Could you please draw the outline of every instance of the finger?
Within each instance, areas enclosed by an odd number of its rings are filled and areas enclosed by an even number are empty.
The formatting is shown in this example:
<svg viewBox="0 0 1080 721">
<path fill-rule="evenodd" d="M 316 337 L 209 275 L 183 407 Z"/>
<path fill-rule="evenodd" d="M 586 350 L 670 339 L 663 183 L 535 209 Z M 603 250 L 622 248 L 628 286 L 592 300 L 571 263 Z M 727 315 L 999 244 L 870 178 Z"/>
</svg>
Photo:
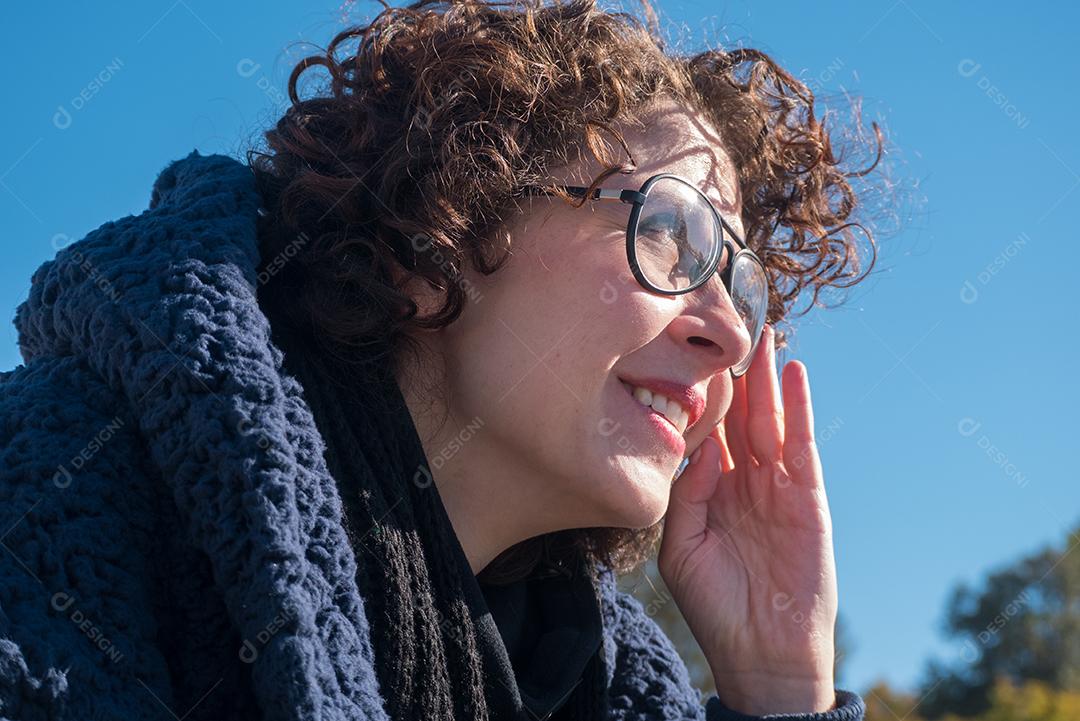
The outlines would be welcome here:
<svg viewBox="0 0 1080 721">
<path fill-rule="evenodd" d="M 713 437 L 707 436 L 699 447 L 697 459 L 687 466 L 671 487 L 668 509 L 665 516 L 660 552 L 666 557 L 681 557 L 681 551 L 699 542 L 706 528 L 708 501 L 714 494 L 720 473 L 720 459 L 719 446 Z"/>
<path fill-rule="evenodd" d="M 783 375 L 783 398 L 785 413 L 785 440 L 783 450 L 783 461 L 789 475 L 795 483 L 802 485 L 816 485 L 822 482 L 822 475 L 819 454 L 814 437 L 813 414 L 807 370 L 804 364 L 793 360 L 785 365 Z"/>
<path fill-rule="evenodd" d="M 725 419 L 721 418 L 709 436 L 715 439 L 720 447 L 720 458 L 721 468 L 724 473 L 728 472 L 734 468 L 734 460 L 726 437 L 725 424 Z"/>
<path fill-rule="evenodd" d="M 747 375 L 747 424 L 750 449 L 760 464 L 781 459 L 784 435 L 784 407 L 781 402 L 781 393 L 778 385 L 775 361 L 774 333 L 771 325 L 765 324 L 762 337 Z"/>
<path fill-rule="evenodd" d="M 757 465 L 750 450 L 746 429 L 746 375 L 733 380 L 733 392 L 731 404 L 724 417 L 725 427 L 725 433 L 735 466 L 749 466 Z"/>
</svg>

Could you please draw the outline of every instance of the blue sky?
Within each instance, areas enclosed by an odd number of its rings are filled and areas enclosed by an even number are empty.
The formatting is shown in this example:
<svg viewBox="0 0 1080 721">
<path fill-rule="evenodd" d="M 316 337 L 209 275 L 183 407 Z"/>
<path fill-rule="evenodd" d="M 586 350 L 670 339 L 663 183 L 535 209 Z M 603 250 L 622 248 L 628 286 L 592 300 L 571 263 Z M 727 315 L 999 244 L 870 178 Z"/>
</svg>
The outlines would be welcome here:
<svg viewBox="0 0 1080 721">
<path fill-rule="evenodd" d="M 900 227 L 883 239 L 873 275 L 847 294 L 844 305 L 803 316 L 785 360 L 797 358 L 808 364 L 835 536 L 841 605 L 854 645 L 842 682 L 859 691 L 879 677 L 905 689 L 917 681 L 928 656 L 952 657 L 960 650 L 939 635 L 945 599 L 954 582 L 975 582 L 996 567 L 1062 539 L 1080 517 L 1080 476 L 1061 450 L 1075 443 L 1080 386 L 1067 368 L 1078 349 L 1076 336 L 1061 331 L 1054 316 L 1072 313 L 1073 261 L 1052 254 L 1077 247 L 1073 223 L 1080 194 L 1080 148 L 1075 138 L 1075 6 L 1045 3 L 983 3 L 967 8 L 921 0 L 821 4 L 714 2 L 659 2 L 664 17 L 686 28 L 688 49 L 709 42 L 759 47 L 822 92 L 862 96 L 865 116 L 885 124 L 894 174 L 904 194 Z M 6 10 L 5 66 L 11 68 L 0 150 L 0 212 L 4 217 L 6 257 L 0 271 L 0 370 L 21 363 L 11 319 L 35 268 L 64 244 L 111 220 L 146 209 L 151 182 L 167 162 L 191 152 L 238 154 L 285 108 L 287 73 L 306 49 L 295 41 L 327 42 L 343 22 L 366 18 L 376 4 L 273 3 L 152 0 L 121 11 L 116 5 L 22 3 Z"/>
</svg>

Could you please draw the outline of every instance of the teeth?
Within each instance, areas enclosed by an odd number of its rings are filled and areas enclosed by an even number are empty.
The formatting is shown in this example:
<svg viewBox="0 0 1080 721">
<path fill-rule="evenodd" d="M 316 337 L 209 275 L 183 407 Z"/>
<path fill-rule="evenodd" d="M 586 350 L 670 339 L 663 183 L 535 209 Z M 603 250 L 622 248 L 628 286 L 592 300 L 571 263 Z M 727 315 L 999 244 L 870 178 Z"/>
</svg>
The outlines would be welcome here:
<svg viewBox="0 0 1080 721">
<path fill-rule="evenodd" d="M 632 390 L 632 394 L 642 405 L 649 406 L 669 420 L 678 430 L 680 434 L 684 433 L 688 424 L 688 412 L 676 401 L 659 394 L 655 394 L 646 388 L 629 386 Z"/>
</svg>

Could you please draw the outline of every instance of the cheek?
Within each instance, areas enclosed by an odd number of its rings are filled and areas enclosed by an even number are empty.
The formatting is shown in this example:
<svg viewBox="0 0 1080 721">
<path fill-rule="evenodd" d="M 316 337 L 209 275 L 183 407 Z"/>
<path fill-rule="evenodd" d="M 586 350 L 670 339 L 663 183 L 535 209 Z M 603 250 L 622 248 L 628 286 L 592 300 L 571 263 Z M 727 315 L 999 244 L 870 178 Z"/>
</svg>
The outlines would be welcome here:
<svg viewBox="0 0 1080 721">
<path fill-rule="evenodd" d="M 555 417 L 565 418 L 584 396 L 581 387 L 588 368 L 598 363 L 595 354 L 608 345 L 607 339 L 599 338 L 595 318 L 607 308 L 599 299 L 595 289 L 596 280 L 564 256 L 548 263 L 530 251 L 519 251 L 492 276 L 474 276 L 478 292 L 475 301 L 468 302 L 461 316 L 444 331 L 449 380 L 463 414 L 485 414 L 499 421 L 508 433 L 516 425 L 535 428 L 539 423 L 548 426 Z"/>
<path fill-rule="evenodd" d="M 607 384 L 617 360 L 648 340 L 641 335 L 641 303 L 630 297 L 622 273 L 638 288 L 627 270 L 624 256 L 581 243 L 570 243 L 566 253 L 521 248 L 500 270 L 490 276 L 468 276 L 477 288 L 476 300 L 468 302 L 461 316 L 444 331 L 449 381 L 461 423 L 477 415 L 515 446 L 540 446 L 582 444 L 595 435 Z"/>
<path fill-rule="evenodd" d="M 598 360 L 618 352 L 620 333 L 635 313 L 624 301 L 630 283 L 639 288 L 627 269 L 622 235 L 616 243 L 609 233 L 585 238 L 566 229 L 553 228 L 552 232 L 535 241 L 517 254 L 501 279 L 493 275 L 498 286 L 495 303 L 489 308 L 490 314 L 513 331 L 553 368 L 573 374 L 598 364 Z"/>
</svg>

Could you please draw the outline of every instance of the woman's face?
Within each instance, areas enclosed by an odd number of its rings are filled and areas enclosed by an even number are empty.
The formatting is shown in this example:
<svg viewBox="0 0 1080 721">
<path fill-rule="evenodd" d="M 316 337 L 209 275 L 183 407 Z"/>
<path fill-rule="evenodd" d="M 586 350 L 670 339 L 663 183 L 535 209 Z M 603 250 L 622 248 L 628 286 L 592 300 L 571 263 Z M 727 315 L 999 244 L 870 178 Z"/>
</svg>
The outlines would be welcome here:
<svg viewBox="0 0 1080 721">
<path fill-rule="evenodd" d="M 588 201 L 578 209 L 555 197 L 524 198 L 521 215 L 510 222 L 512 257 L 498 272 L 486 277 L 469 270 L 464 276 L 469 300 L 462 315 L 445 329 L 422 336 L 444 361 L 450 416 L 435 438 L 425 439 L 440 418 L 418 422 L 434 477 L 445 496 L 447 484 L 472 483 L 473 505 L 481 498 L 521 522 L 526 516 L 539 533 L 557 529 L 599 526 L 646 527 L 666 513 L 673 474 L 723 417 L 733 397 L 728 369 L 750 350 L 751 340 L 717 275 L 691 293 L 670 297 L 646 291 L 631 275 L 625 252 L 625 231 L 631 206 L 614 200 Z M 600 187 L 637 189 L 653 173 L 676 173 L 700 188 L 732 227 L 743 233 L 735 171 L 717 132 L 701 116 L 667 100 L 645 120 L 653 125 L 645 132 L 631 126 L 620 127 L 638 165 L 634 174 L 610 176 Z M 693 388 L 705 401 L 702 416 L 682 435 L 652 415 L 623 384 L 625 378 L 662 380 Z M 585 186 L 601 168 L 592 161 L 552 175 L 552 182 Z"/>
</svg>

